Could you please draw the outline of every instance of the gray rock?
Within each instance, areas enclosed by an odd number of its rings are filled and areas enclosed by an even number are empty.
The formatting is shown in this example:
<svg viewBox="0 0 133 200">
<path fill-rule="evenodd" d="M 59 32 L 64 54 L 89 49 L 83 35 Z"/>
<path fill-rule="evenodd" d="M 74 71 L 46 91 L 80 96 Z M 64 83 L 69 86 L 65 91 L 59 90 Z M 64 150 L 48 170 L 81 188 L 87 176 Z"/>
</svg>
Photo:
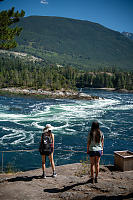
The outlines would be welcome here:
<svg viewBox="0 0 133 200">
<path fill-rule="evenodd" d="M 76 200 L 80 199 L 85 200 L 89 199 L 96 200 L 103 199 L 108 200 L 117 199 L 132 199 L 133 195 L 133 171 L 124 172 L 116 171 L 111 171 L 109 167 L 100 166 L 100 171 L 99 176 L 98 183 L 92 184 L 88 182 L 89 178 L 87 170 L 86 173 L 82 174 L 82 164 L 78 163 L 76 164 L 72 164 L 60 166 L 56 166 L 57 177 L 52 179 L 51 173 L 52 175 L 51 168 L 46 169 L 46 173 L 47 177 L 46 179 L 41 179 L 42 170 L 40 169 L 23 172 L 19 172 L 15 174 L 0 174 L 0 200 L 9 200 L 13 199 L 18 200 L 39 200 L 43 199 L 47 200 L 51 199 L 52 200 L 57 199 L 62 200 L 60 199 L 69 200 Z M 77 175 L 75 174 L 81 174 L 82 176 Z"/>
</svg>

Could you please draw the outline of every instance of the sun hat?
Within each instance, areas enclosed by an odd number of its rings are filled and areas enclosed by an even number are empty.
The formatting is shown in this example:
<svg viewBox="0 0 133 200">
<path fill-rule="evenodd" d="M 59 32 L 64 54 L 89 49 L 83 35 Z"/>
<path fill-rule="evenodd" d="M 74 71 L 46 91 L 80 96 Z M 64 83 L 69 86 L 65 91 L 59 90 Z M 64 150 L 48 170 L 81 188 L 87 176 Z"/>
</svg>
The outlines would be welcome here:
<svg viewBox="0 0 133 200">
<path fill-rule="evenodd" d="M 45 124 L 47 125 L 45 127 L 48 132 L 49 130 L 52 131 L 54 127 L 49 124 Z"/>
</svg>

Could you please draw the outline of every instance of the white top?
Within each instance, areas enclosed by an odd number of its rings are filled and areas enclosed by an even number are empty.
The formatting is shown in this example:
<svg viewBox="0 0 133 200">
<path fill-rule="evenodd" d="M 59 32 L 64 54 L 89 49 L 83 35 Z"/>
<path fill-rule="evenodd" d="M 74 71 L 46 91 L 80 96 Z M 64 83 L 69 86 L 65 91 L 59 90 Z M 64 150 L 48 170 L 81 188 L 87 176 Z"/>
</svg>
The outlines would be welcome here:
<svg viewBox="0 0 133 200">
<path fill-rule="evenodd" d="M 103 150 L 102 143 L 103 138 L 104 140 L 104 136 L 102 132 L 100 131 L 101 134 L 100 141 L 101 142 L 97 143 L 95 141 L 95 132 L 93 133 L 94 135 L 92 140 L 91 138 L 91 142 L 89 146 L 89 151 L 98 151 Z M 90 132 L 88 135 L 88 142 L 90 139 Z"/>
</svg>

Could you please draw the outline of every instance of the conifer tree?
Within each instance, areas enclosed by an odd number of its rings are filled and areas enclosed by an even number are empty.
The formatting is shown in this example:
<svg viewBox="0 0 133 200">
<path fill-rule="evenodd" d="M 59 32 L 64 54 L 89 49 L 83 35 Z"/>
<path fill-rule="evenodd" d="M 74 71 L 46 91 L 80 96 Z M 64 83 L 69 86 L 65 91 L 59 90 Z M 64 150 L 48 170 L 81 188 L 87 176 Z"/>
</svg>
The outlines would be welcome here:
<svg viewBox="0 0 133 200">
<path fill-rule="evenodd" d="M 4 50 L 8 49 L 13 48 L 17 46 L 17 44 L 15 40 L 15 36 L 19 36 L 20 33 L 22 29 L 21 27 L 14 27 L 10 26 L 17 22 L 19 21 L 20 17 L 24 17 L 25 13 L 22 9 L 21 12 L 16 11 L 15 13 L 14 8 L 13 6 L 12 8 L 8 10 L 4 10 L 1 12 L 0 13 L 0 49 L 6 49 Z"/>
</svg>

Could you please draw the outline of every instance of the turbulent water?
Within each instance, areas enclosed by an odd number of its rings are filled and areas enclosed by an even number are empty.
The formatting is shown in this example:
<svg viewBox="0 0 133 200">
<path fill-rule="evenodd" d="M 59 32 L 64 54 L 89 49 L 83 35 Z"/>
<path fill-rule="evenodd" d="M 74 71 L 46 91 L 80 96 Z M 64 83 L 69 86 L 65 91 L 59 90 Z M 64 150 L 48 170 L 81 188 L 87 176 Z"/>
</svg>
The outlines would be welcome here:
<svg viewBox="0 0 133 200">
<path fill-rule="evenodd" d="M 105 164 L 113 164 L 113 157 L 113 152 L 117 150 L 128 150 L 133 151 L 133 94 L 122 94 L 114 92 L 110 92 L 95 90 L 88 90 L 83 91 L 92 95 L 97 95 L 105 99 L 88 101 L 82 100 L 58 99 L 41 99 L 18 97 L 14 97 L 0 96 L 0 151 L 34 149 L 38 149 L 43 127 L 47 124 L 51 124 L 54 128 L 53 132 L 55 135 L 55 151 L 54 156 L 55 164 L 58 165 L 79 162 L 86 159 L 86 154 L 79 151 L 86 151 L 88 130 L 89 131 L 93 120 L 98 120 L 100 124 L 100 127 L 105 136 L 104 153 L 105 154 L 102 158 L 101 162 Z M 27 170 L 41 167 L 41 158 L 38 151 L 31 152 L 16 152 L 4 153 L 4 167 L 10 164 L 20 170 Z M 73 151 L 64 151 L 62 150 L 75 150 Z M 0 156 L 0 166 L 2 161 Z M 112 154 L 112 155 L 105 155 L 107 154 Z M 78 151 L 80 152 L 73 152 Z"/>
</svg>

